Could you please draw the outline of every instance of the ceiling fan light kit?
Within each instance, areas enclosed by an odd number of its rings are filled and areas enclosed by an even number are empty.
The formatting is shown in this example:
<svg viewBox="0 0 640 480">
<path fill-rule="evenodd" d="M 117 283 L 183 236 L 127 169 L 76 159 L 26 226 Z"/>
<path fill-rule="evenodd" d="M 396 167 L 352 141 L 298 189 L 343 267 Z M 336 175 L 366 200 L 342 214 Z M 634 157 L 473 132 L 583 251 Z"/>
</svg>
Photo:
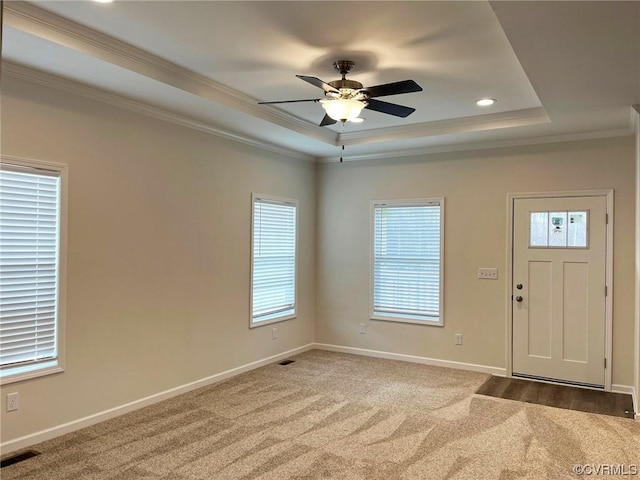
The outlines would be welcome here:
<svg viewBox="0 0 640 480">
<path fill-rule="evenodd" d="M 316 77 L 296 75 L 300 79 L 324 90 L 324 98 L 318 99 L 271 101 L 272 102 L 259 102 L 259 104 L 269 104 L 307 102 L 320 102 L 326 113 L 319 125 L 323 126 L 332 125 L 339 121 L 343 123 L 359 118 L 361 112 L 364 108 L 398 117 L 405 118 L 415 111 L 414 108 L 373 99 L 377 97 L 416 92 L 423 90 L 414 80 L 408 80 L 369 87 L 365 87 L 359 82 L 345 78 L 355 64 L 349 60 L 340 60 L 333 63 L 333 67 L 342 75 L 341 79 L 328 82 L 323 81 Z"/>
<path fill-rule="evenodd" d="M 337 121 L 351 121 L 358 117 L 363 109 L 367 105 L 364 102 L 349 98 L 340 98 L 331 100 L 325 99 L 319 101 L 328 116 Z"/>
</svg>

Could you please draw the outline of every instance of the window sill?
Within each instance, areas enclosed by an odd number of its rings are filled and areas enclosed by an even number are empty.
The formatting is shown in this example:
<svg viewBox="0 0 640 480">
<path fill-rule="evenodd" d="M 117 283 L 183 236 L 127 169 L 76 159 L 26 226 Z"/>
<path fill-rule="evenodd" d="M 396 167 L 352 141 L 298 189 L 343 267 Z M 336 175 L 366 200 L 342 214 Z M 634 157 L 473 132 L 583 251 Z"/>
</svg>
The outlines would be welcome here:
<svg viewBox="0 0 640 480">
<path fill-rule="evenodd" d="M 250 328 L 260 327 L 261 326 L 280 322 L 296 318 L 297 314 L 294 309 L 282 312 L 268 316 L 264 316 L 258 320 L 252 318 L 250 322 Z"/>
<path fill-rule="evenodd" d="M 0 376 L 0 385 L 4 385 L 18 382 L 35 378 L 59 373 L 64 371 L 64 369 L 58 360 L 52 360 L 50 361 L 26 366 L 14 367 L 3 370 Z"/>
<path fill-rule="evenodd" d="M 388 321 L 402 323 L 417 324 L 419 325 L 441 327 L 444 326 L 442 317 L 421 317 L 417 316 L 403 315 L 377 314 L 374 312 L 370 317 L 371 320 Z"/>
</svg>

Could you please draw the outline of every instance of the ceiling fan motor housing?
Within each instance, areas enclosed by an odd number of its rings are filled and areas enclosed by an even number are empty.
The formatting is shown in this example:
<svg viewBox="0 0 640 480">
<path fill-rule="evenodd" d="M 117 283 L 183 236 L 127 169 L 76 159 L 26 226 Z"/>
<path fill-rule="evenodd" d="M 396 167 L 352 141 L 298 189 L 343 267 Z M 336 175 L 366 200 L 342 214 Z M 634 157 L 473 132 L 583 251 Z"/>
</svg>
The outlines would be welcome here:
<svg viewBox="0 0 640 480">
<path fill-rule="evenodd" d="M 340 91 L 340 95 L 327 95 L 331 97 L 348 98 L 352 98 L 356 91 L 363 89 L 362 83 L 355 81 L 346 79 L 345 77 L 354 66 L 355 62 L 348 60 L 338 60 L 333 63 L 334 68 L 342 75 L 342 79 L 328 82 L 329 85 Z"/>
<path fill-rule="evenodd" d="M 341 89 L 345 89 L 358 90 L 363 88 L 363 84 L 359 82 L 345 79 L 340 79 L 342 80 L 337 80 L 328 82 L 328 84 L 335 88 L 339 90 Z"/>
</svg>

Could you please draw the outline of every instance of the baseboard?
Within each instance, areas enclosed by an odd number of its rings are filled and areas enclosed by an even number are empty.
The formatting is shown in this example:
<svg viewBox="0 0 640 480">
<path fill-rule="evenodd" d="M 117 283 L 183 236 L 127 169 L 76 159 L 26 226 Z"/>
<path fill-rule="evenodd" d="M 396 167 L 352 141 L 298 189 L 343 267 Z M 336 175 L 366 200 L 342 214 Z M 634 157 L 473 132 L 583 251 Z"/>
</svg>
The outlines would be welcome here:
<svg viewBox="0 0 640 480">
<path fill-rule="evenodd" d="M 36 444 L 116 417 L 202 387 L 210 385 L 297 354 L 316 349 L 410 362 L 443 367 L 474 371 L 499 376 L 506 376 L 506 369 L 502 368 L 410 355 L 358 348 L 318 343 L 312 343 L 238 367 L 183 385 L 116 407 L 60 425 L 15 439 L 0 444 L 0 451 L 5 454 L 29 447 Z M 640 416 L 637 393 L 634 387 L 614 384 L 612 388 L 612 392 L 631 394 L 633 398 L 636 419 L 640 421 Z"/>
<path fill-rule="evenodd" d="M 305 352 L 314 348 L 314 343 L 303 346 L 232 369 L 186 384 L 116 407 L 57 426 L 2 443 L 0 447 L 2 454 L 10 453 L 36 444 L 110 419 L 199 388 L 213 384 L 291 356 Z"/>
<path fill-rule="evenodd" d="M 635 386 L 632 389 L 633 402 L 635 414 L 635 419 L 640 421 L 640 400 L 638 397 L 638 391 Z"/>
<path fill-rule="evenodd" d="M 506 369 L 497 367 L 459 362 L 418 356 L 394 353 L 374 350 L 318 343 L 314 343 L 313 348 L 330 351 L 382 358 L 443 367 L 474 371 L 499 376 L 506 376 Z"/>
<path fill-rule="evenodd" d="M 616 393 L 626 394 L 634 396 L 634 387 L 632 386 L 617 384 L 612 384 L 611 388 L 611 392 Z M 634 407 L 635 409 L 635 405 L 634 403 Z"/>
<path fill-rule="evenodd" d="M 637 394 L 636 390 L 634 386 L 623 385 L 617 384 L 612 384 L 611 392 L 632 395 L 633 408 L 635 413 L 634 417 L 636 420 L 640 420 L 640 414 L 638 411 L 638 401 Z"/>
</svg>

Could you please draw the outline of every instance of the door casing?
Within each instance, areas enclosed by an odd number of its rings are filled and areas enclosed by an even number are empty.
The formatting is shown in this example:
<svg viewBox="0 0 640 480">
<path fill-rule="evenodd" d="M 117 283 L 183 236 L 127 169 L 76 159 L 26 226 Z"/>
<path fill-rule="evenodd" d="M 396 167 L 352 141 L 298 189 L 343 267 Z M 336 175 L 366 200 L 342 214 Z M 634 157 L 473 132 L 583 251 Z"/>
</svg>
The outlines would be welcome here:
<svg viewBox="0 0 640 480">
<path fill-rule="evenodd" d="M 613 268 L 614 212 L 613 208 L 614 202 L 614 189 L 601 189 L 599 190 L 565 191 L 555 192 L 543 192 L 509 193 L 507 197 L 507 240 L 506 277 L 506 316 L 507 321 L 506 336 L 506 375 L 511 378 L 513 373 L 512 356 L 513 332 L 513 312 L 512 308 L 513 282 L 513 227 L 514 199 L 541 198 L 593 197 L 606 197 L 608 220 L 606 227 L 606 282 L 608 293 L 605 302 L 605 354 L 607 361 L 605 372 L 605 390 L 610 391 L 612 387 L 612 326 L 613 304 Z"/>
</svg>

